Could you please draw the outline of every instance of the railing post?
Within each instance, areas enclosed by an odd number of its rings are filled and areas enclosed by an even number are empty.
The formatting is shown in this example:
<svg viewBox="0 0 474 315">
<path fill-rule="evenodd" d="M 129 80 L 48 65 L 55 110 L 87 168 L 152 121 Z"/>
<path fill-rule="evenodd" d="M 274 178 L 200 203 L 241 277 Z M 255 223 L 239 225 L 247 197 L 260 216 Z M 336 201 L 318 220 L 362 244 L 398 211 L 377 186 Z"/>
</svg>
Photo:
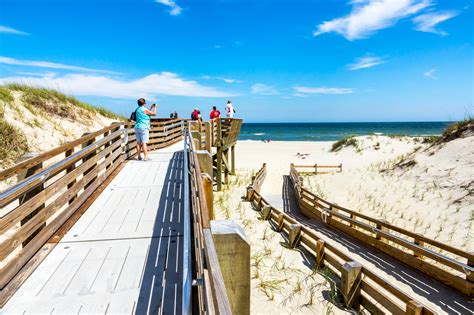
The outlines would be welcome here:
<svg viewBox="0 0 474 315">
<path fill-rule="evenodd" d="M 253 187 L 249 186 L 247 188 L 247 192 L 246 197 L 248 201 L 252 201 L 254 195 L 254 191 Z"/>
<path fill-rule="evenodd" d="M 362 274 L 362 265 L 355 261 L 349 261 L 344 264 L 341 269 L 341 287 L 344 299 L 346 305 L 358 310 L 360 305 L 360 285 Z"/>
<path fill-rule="evenodd" d="M 264 206 L 262 210 L 262 219 L 264 220 L 268 220 L 270 218 L 271 214 L 272 207 L 268 205 L 266 206 Z"/>
<path fill-rule="evenodd" d="M 424 242 L 418 239 L 419 238 L 414 238 L 414 244 L 421 246 L 424 246 Z M 414 256 L 422 260 L 424 259 L 424 256 L 419 254 L 415 251 L 414 252 Z"/>
<path fill-rule="evenodd" d="M 94 151 L 87 155 L 82 159 L 82 163 L 84 163 L 88 160 L 92 158 L 96 153 L 96 151 Z M 85 148 L 90 145 L 94 143 L 96 139 L 94 138 L 91 139 L 85 143 L 82 144 L 82 148 Z M 95 168 L 95 165 L 92 165 L 91 167 L 83 172 L 83 176 L 87 175 L 90 172 Z M 90 182 L 84 186 L 84 189 L 87 189 L 97 178 L 97 176 L 90 181 Z M 91 133 L 85 133 L 81 136 L 85 136 L 89 134 Z"/>
<path fill-rule="evenodd" d="M 212 179 L 209 175 L 205 173 L 201 173 L 202 180 L 204 191 L 206 201 L 209 215 L 209 220 L 213 220 L 214 218 L 213 205 L 213 184 Z"/>
<path fill-rule="evenodd" d="M 324 260 L 325 244 L 324 240 L 319 239 L 319 240 L 316 241 L 316 267 L 319 269 L 323 267 L 324 265 Z"/>
<path fill-rule="evenodd" d="M 470 283 L 474 282 L 474 272 L 473 272 L 466 274 L 466 278 Z M 468 263 L 467 261 L 468 266 L 473 267 L 474 267 L 474 260 L 470 259 L 468 259 Z M 471 254 L 474 254 L 472 251 Z"/>
<path fill-rule="evenodd" d="M 248 201 L 252 201 L 254 191 L 252 186 L 248 186 L 247 189 L 247 199 Z"/>
<path fill-rule="evenodd" d="M 283 213 L 279 213 L 278 215 L 277 222 L 277 231 L 280 232 L 283 230 L 284 224 L 284 217 Z"/>
<path fill-rule="evenodd" d="M 377 229 L 382 231 L 386 231 L 388 229 L 382 225 L 383 224 L 377 223 L 376 226 Z M 376 233 L 375 237 L 377 240 L 381 240 L 382 238 L 382 237 L 381 233 L 377 232 Z M 386 222 L 388 221 L 383 220 L 379 220 L 385 223 Z"/>
<path fill-rule="evenodd" d="M 42 191 L 44 190 L 44 184 L 42 183 L 35 188 L 30 190 L 22 196 L 19 200 L 19 204 L 22 205 L 30 199 L 34 197 Z M 17 175 L 18 183 L 22 180 L 35 174 L 39 169 L 40 171 L 43 167 L 42 161 L 27 170 Z M 39 213 L 46 205 L 43 203 L 23 219 L 19 222 L 22 226 L 24 225 Z M 25 247 L 47 224 L 44 222 L 41 226 L 22 242 L 22 246 Z M 19 162 L 24 160 L 29 159 L 37 155 L 35 152 L 31 154 L 27 154 L 20 158 Z"/>
<path fill-rule="evenodd" d="M 74 163 L 66 169 L 66 174 L 68 174 L 75 170 L 75 163 Z M 74 148 L 71 148 L 65 152 L 65 156 L 66 158 L 73 154 L 74 152 Z M 67 186 L 68 190 L 76 183 L 76 179 L 73 179 Z M 69 200 L 68 204 L 70 204 L 77 198 L 77 194 L 76 194 Z"/>
<path fill-rule="evenodd" d="M 235 175 L 235 145 L 231 147 L 231 163 L 230 161 L 231 167 L 231 175 Z"/>
<path fill-rule="evenodd" d="M 250 314 L 250 285 L 251 281 L 250 266 L 250 245 L 246 238 L 245 231 L 233 221 L 229 220 L 223 220 L 221 221 L 211 221 L 211 229 L 222 275 L 233 314 L 246 315 Z"/>
<path fill-rule="evenodd" d="M 424 308 L 422 304 L 416 301 L 412 300 L 410 300 L 407 304 L 405 314 L 408 315 L 421 315 L 423 312 L 423 308 Z"/>
<path fill-rule="evenodd" d="M 210 153 L 211 153 L 211 149 L 212 145 L 211 140 L 211 122 L 206 122 L 205 125 L 205 140 L 206 144 L 205 145 L 205 149 Z"/>
<path fill-rule="evenodd" d="M 290 248 L 295 248 L 298 244 L 300 239 L 301 233 L 301 228 L 302 228 L 301 224 L 290 224 L 288 239 L 288 244 Z"/>
</svg>

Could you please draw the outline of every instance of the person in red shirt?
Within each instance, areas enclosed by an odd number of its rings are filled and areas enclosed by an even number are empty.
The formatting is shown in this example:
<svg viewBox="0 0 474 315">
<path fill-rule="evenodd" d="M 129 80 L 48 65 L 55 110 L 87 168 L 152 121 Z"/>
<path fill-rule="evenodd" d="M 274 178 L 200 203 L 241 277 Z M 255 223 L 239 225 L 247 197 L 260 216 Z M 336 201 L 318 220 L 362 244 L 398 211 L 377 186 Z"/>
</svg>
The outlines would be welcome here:
<svg viewBox="0 0 474 315">
<path fill-rule="evenodd" d="M 215 119 L 220 117 L 220 111 L 216 109 L 216 106 L 213 106 L 213 110 L 210 113 L 210 119 Z"/>
</svg>

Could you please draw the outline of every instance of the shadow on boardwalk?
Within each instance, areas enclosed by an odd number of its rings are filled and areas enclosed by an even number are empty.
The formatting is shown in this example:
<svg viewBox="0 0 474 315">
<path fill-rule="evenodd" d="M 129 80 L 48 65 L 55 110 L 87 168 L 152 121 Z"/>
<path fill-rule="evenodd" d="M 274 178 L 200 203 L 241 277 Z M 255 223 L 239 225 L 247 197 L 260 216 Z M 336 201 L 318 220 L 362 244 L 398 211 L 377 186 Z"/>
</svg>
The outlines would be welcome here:
<svg viewBox="0 0 474 315">
<path fill-rule="evenodd" d="M 410 287 L 416 294 L 425 298 L 449 314 L 473 314 L 472 310 L 474 306 L 467 297 L 448 287 L 405 265 L 391 257 L 375 249 L 373 249 L 362 244 L 357 240 L 333 229 L 327 227 L 323 222 L 316 219 L 310 219 L 300 213 L 298 203 L 292 185 L 291 180 L 289 176 L 283 176 L 283 186 L 282 190 L 283 206 L 283 211 L 307 226 L 312 228 L 334 242 L 337 247 L 337 244 L 342 245 L 349 254 L 356 259 L 364 260 L 372 264 L 379 270 L 392 277 L 397 281 Z"/>
<path fill-rule="evenodd" d="M 156 214 L 153 230 L 153 236 L 150 243 L 142 277 L 140 291 L 135 312 L 137 314 L 181 314 L 182 303 L 183 246 L 183 152 L 175 152 L 172 157 L 167 171 L 162 192 Z"/>
</svg>

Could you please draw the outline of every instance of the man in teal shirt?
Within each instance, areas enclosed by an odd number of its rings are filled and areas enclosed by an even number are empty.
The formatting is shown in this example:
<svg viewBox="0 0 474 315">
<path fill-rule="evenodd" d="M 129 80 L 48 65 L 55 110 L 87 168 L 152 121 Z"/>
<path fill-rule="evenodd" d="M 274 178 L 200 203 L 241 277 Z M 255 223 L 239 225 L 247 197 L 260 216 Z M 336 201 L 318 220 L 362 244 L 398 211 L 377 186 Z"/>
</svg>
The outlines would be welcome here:
<svg viewBox="0 0 474 315">
<path fill-rule="evenodd" d="M 146 108 L 146 102 L 144 98 L 141 98 L 137 100 L 138 107 L 135 112 L 136 114 L 136 118 L 135 131 L 137 147 L 137 159 L 142 160 L 141 154 L 142 150 L 144 155 L 143 160 L 148 161 L 147 143 L 149 140 L 150 116 L 156 116 L 157 107 L 156 104 L 153 104 L 150 110 Z"/>
</svg>

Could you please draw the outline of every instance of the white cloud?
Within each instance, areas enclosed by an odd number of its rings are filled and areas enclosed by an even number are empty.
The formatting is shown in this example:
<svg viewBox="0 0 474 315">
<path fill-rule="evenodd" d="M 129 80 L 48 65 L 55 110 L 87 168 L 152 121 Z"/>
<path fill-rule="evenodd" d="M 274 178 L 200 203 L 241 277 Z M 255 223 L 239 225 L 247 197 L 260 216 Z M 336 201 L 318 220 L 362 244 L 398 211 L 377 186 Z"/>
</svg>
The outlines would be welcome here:
<svg viewBox="0 0 474 315">
<path fill-rule="evenodd" d="M 217 76 L 217 77 L 206 75 L 202 75 L 201 78 L 207 80 L 215 79 L 217 80 L 221 80 L 225 82 L 230 84 L 235 83 L 241 83 L 242 81 L 240 80 L 228 78 Z"/>
<path fill-rule="evenodd" d="M 9 83 L 21 83 L 29 85 L 57 89 L 69 94 L 78 95 L 99 96 L 115 98 L 128 98 L 147 97 L 159 95 L 189 96 L 200 97 L 223 97 L 234 96 L 233 94 L 218 90 L 214 88 L 201 85 L 197 82 L 192 80 L 186 80 L 171 72 L 160 72 L 162 73 L 153 74 L 134 80 L 121 80 L 99 75 L 85 74 L 68 74 L 57 77 L 10 77 L 0 78 L 0 84 Z"/>
<path fill-rule="evenodd" d="M 436 69 L 431 69 L 423 73 L 423 76 L 429 78 L 436 79 L 436 76 L 434 75 L 436 71 Z"/>
<path fill-rule="evenodd" d="M 380 57 L 372 56 L 367 56 L 356 59 L 356 62 L 347 66 L 349 70 L 355 70 L 373 67 L 381 64 L 386 63 L 385 62 L 384 58 Z"/>
<path fill-rule="evenodd" d="M 353 93 L 353 89 L 351 88 L 328 87 L 313 87 L 295 86 L 294 89 L 296 91 L 295 95 L 298 96 L 305 96 L 308 94 L 349 94 Z"/>
<path fill-rule="evenodd" d="M 180 15 L 182 11 L 182 9 L 179 5 L 178 6 L 174 0 L 155 0 L 155 2 L 168 6 L 170 9 L 169 14 L 175 16 Z"/>
<path fill-rule="evenodd" d="M 0 25 L 0 33 L 6 33 L 18 35 L 30 35 L 30 34 L 25 32 L 14 29 L 9 27 L 3 26 Z"/>
<path fill-rule="evenodd" d="M 432 0 L 359 0 L 351 2 L 352 6 L 352 10 L 349 15 L 322 22 L 312 34 L 316 36 L 326 33 L 335 32 L 340 34 L 349 40 L 353 40 L 365 38 L 379 30 L 393 26 L 399 20 L 415 14 L 426 8 L 432 4 Z"/>
<path fill-rule="evenodd" d="M 262 83 L 257 83 L 251 86 L 251 90 L 253 94 L 270 95 L 274 95 L 278 94 L 278 92 L 274 86 L 270 86 Z"/>
<path fill-rule="evenodd" d="M 415 24 L 415 29 L 419 31 L 426 32 L 434 33 L 439 35 L 444 36 L 448 35 L 448 33 L 444 31 L 436 29 L 437 24 L 452 18 L 458 15 L 458 13 L 451 11 L 446 11 L 444 12 L 436 12 L 420 15 L 414 18 L 413 21 Z"/>
<path fill-rule="evenodd" d="M 82 67 L 63 64 L 51 62 L 44 61 L 40 61 L 22 60 L 6 57 L 0 56 L 0 64 L 16 65 L 23 66 L 36 67 L 45 68 L 58 69 L 78 71 L 86 72 L 105 73 L 113 74 L 115 72 L 104 70 L 94 69 Z"/>
</svg>

